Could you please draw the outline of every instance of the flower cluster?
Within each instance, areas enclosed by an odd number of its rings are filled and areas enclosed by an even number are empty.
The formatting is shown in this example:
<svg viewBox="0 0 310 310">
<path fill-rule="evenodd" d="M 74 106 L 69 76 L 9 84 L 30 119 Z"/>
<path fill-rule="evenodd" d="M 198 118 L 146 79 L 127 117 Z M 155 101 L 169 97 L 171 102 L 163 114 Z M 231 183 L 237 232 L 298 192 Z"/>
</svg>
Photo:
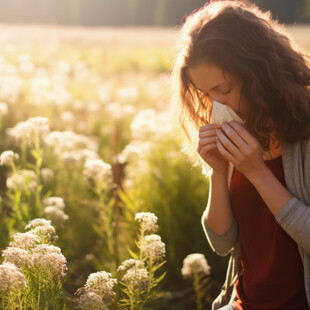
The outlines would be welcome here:
<svg viewBox="0 0 310 310">
<path fill-rule="evenodd" d="M 68 220 L 69 216 L 64 212 L 65 204 L 63 198 L 59 197 L 49 197 L 43 200 L 44 207 L 44 213 L 46 217 L 47 218 L 51 220 L 52 222 L 61 226 L 65 222 Z"/>
<path fill-rule="evenodd" d="M 183 262 L 183 266 L 181 270 L 181 272 L 184 278 L 193 277 L 194 273 L 201 273 L 209 276 L 211 267 L 208 264 L 206 259 L 204 255 L 199 253 L 194 253 L 189 255 L 185 258 Z"/>
<path fill-rule="evenodd" d="M 8 291 L 15 290 L 20 290 L 26 287 L 27 286 L 25 277 L 19 268 L 14 264 L 9 262 L 6 262 L 0 265 L 0 293 L 7 293 Z"/>
<path fill-rule="evenodd" d="M 51 225 L 51 221 L 43 218 L 39 218 L 29 222 L 28 225 L 26 225 L 25 229 L 31 229 L 30 232 L 35 235 L 39 237 L 40 243 L 46 243 L 50 244 L 54 242 L 59 238 L 56 234 L 55 228 Z"/>
<path fill-rule="evenodd" d="M 114 301 L 115 292 L 113 291 L 113 287 L 117 284 L 117 280 L 112 278 L 112 274 L 104 271 L 100 271 L 95 273 L 90 274 L 86 282 L 85 287 L 86 289 L 95 293 L 103 299 L 104 304 L 108 305 Z"/>
<path fill-rule="evenodd" d="M 27 190 L 34 191 L 37 189 L 38 185 L 38 179 L 34 171 L 33 170 L 29 170 L 23 169 L 24 170 L 19 170 L 15 172 L 9 177 L 8 177 L 6 181 L 6 185 L 9 190 L 13 190 L 17 188 L 20 190 L 27 191 Z"/>
<path fill-rule="evenodd" d="M 148 272 L 145 267 L 143 261 L 135 259 L 130 259 L 125 261 L 118 267 L 117 271 L 120 272 L 125 272 L 122 278 L 122 282 L 123 280 L 127 285 L 131 285 L 132 286 L 136 289 L 142 290 L 146 290 L 149 286 L 149 276 Z"/>
<path fill-rule="evenodd" d="M 0 297 L 2 300 L 2 305 L 9 308 L 28 309 L 44 309 L 51 303 L 55 304 L 61 293 L 62 284 L 67 272 L 67 263 L 66 259 L 61 252 L 61 249 L 53 245 L 44 243 L 45 241 L 51 243 L 56 239 L 56 235 L 50 234 L 55 232 L 49 221 L 45 219 L 36 219 L 25 225 L 30 231 L 23 233 L 17 233 L 11 236 L 12 240 L 9 245 L 2 253 L 4 261 L 0 268 Z M 28 287 L 25 291 L 21 289 Z"/>
<path fill-rule="evenodd" d="M 47 118 L 38 116 L 39 117 L 32 117 L 25 121 L 19 122 L 19 123 L 15 125 L 15 127 L 7 129 L 7 133 L 8 135 L 13 137 L 16 141 L 20 141 L 25 138 L 30 145 L 34 141 L 32 140 L 38 138 L 42 139 L 49 133 L 50 129 L 48 124 L 48 120 Z"/>
<path fill-rule="evenodd" d="M 52 279 L 56 278 L 58 281 L 62 281 L 66 275 L 67 269 L 67 263 L 66 259 L 61 252 L 59 248 L 52 245 L 42 244 L 34 248 L 32 252 L 32 263 L 33 267 L 47 275 Z"/>
<path fill-rule="evenodd" d="M 90 274 L 83 288 L 78 289 L 75 294 L 75 297 L 73 301 L 76 309 L 107 309 L 106 306 L 114 302 L 114 296 L 117 294 L 112 290 L 117 283 L 117 279 L 113 279 L 111 273 L 103 271 L 100 271 L 95 273 Z"/>
<path fill-rule="evenodd" d="M 84 179 L 88 182 L 92 184 L 92 182 L 102 182 L 106 183 L 111 181 L 112 172 L 110 164 L 104 162 L 103 160 L 99 159 L 93 159 L 87 158 L 84 164 L 84 169 L 83 173 Z"/>
<path fill-rule="evenodd" d="M 8 150 L 3 152 L 2 152 L 0 156 L 0 165 L 12 166 L 15 165 L 15 160 L 16 162 L 19 158 L 19 155 L 10 150 Z"/>
<path fill-rule="evenodd" d="M 158 218 L 156 215 L 150 212 L 139 212 L 141 213 L 136 213 L 135 218 L 135 220 L 139 222 L 140 224 L 141 229 L 144 233 L 146 231 L 150 232 L 154 232 L 157 231 L 158 227 L 158 225 L 156 225 Z"/>
<path fill-rule="evenodd" d="M 60 248 L 50 245 L 58 238 L 54 229 L 51 225 L 51 221 L 41 218 L 30 221 L 25 228 L 31 230 L 24 233 L 17 233 L 12 236 L 13 241 L 9 243 L 9 247 L 2 251 L 2 253 L 5 262 L 10 262 L 23 269 L 26 268 L 34 268 L 39 271 L 44 273 L 46 275 L 50 275 L 57 278 L 58 280 L 62 280 L 66 274 L 67 268 L 66 259 L 61 252 Z"/>
<path fill-rule="evenodd" d="M 153 235 L 148 235 L 144 237 L 141 241 L 141 251 L 152 261 L 160 261 L 164 259 L 166 253 L 165 250 L 165 244 L 161 241 L 161 237 L 159 235 L 151 234 Z"/>
<path fill-rule="evenodd" d="M 88 309 L 97 310 L 107 310 L 106 306 L 105 305 L 102 300 L 102 298 L 95 293 L 84 288 L 81 288 L 76 291 L 74 299 L 72 301 L 74 305 L 74 308 L 78 310 L 90 310 Z"/>
</svg>

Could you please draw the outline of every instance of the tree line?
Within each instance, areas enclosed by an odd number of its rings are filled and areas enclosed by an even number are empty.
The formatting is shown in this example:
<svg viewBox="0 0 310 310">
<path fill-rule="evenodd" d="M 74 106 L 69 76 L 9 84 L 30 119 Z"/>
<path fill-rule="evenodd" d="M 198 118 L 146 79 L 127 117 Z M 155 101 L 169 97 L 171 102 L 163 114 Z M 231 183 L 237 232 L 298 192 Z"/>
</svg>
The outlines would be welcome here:
<svg viewBox="0 0 310 310">
<path fill-rule="evenodd" d="M 176 26 L 181 24 L 186 16 L 196 9 L 204 5 L 206 1 L 202 0 L 8 0 L 0 0 L 0 23 L 35 23 L 90 26 Z M 252 0 L 259 6 L 265 9 L 271 10 L 273 16 L 279 19 L 280 22 L 287 23 L 301 23 L 310 22 L 310 0 Z"/>
</svg>

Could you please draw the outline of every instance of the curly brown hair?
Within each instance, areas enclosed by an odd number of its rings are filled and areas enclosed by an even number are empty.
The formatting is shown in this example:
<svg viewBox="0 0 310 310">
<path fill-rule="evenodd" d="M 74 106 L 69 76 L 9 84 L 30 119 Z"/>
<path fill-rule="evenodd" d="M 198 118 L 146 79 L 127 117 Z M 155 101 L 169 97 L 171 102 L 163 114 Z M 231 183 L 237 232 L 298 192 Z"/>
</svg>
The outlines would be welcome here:
<svg viewBox="0 0 310 310">
<path fill-rule="evenodd" d="M 309 136 L 310 112 L 310 67 L 309 56 L 296 45 L 285 30 L 277 21 L 273 20 L 269 11 L 264 12 L 252 3 L 241 1 L 224 0 L 226 1 L 211 1 L 204 6 L 187 17 L 179 32 L 179 43 L 176 47 L 177 56 L 172 69 L 172 85 L 174 89 L 178 121 L 187 137 L 183 142 L 183 150 L 198 161 L 197 149 L 198 131 L 200 126 L 210 122 L 210 116 L 212 109 L 212 102 L 195 87 L 189 75 L 189 69 L 204 62 L 212 63 L 222 68 L 224 72 L 228 72 L 242 80 L 241 94 L 249 104 L 249 111 L 245 119 L 245 124 L 250 133 L 260 142 L 264 150 L 269 150 L 271 133 L 273 133 L 278 141 L 292 143 Z"/>
</svg>

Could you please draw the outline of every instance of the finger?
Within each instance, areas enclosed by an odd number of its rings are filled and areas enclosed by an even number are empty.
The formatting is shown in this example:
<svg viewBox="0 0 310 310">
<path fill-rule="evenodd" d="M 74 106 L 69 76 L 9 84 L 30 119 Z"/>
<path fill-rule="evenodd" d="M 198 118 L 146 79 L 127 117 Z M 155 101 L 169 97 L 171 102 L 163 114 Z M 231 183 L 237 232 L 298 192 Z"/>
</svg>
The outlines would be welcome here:
<svg viewBox="0 0 310 310">
<path fill-rule="evenodd" d="M 235 157 L 237 157 L 240 155 L 240 151 L 239 150 L 233 142 L 226 136 L 225 135 L 222 131 L 223 130 L 217 130 L 217 136 L 219 140 L 225 149 L 231 154 Z"/>
<path fill-rule="evenodd" d="M 229 122 L 228 125 L 235 130 L 238 134 L 250 147 L 254 148 L 259 146 L 259 142 L 251 135 L 245 127 L 236 121 L 235 120 Z"/>
<path fill-rule="evenodd" d="M 212 137 L 212 136 L 216 137 L 216 129 L 214 129 L 210 130 L 201 132 L 199 132 L 199 137 L 200 139 L 208 137 Z"/>
<path fill-rule="evenodd" d="M 231 125 L 230 123 L 223 122 L 221 125 L 222 129 L 229 139 L 234 143 L 241 153 L 245 153 L 249 152 L 251 148 L 250 147 L 247 143 Z"/>
<path fill-rule="evenodd" d="M 220 139 L 217 139 L 216 141 L 216 145 L 219 152 L 225 159 L 229 161 L 234 165 L 236 165 L 236 163 L 235 159 L 225 148 L 221 142 Z"/>
<path fill-rule="evenodd" d="M 203 132 L 207 130 L 213 129 L 220 128 L 220 124 L 216 124 L 212 123 L 213 124 L 208 124 L 204 125 L 199 128 L 199 132 Z"/>
<path fill-rule="evenodd" d="M 206 145 L 211 143 L 215 143 L 216 141 L 216 136 L 212 137 L 209 137 L 202 139 L 199 140 L 198 147 L 197 149 L 198 153 L 199 153 L 202 147 Z"/>
<path fill-rule="evenodd" d="M 216 142 L 212 143 L 211 143 L 202 147 L 201 150 L 201 154 L 204 154 L 215 148 L 217 148 L 217 146 Z"/>
</svg>

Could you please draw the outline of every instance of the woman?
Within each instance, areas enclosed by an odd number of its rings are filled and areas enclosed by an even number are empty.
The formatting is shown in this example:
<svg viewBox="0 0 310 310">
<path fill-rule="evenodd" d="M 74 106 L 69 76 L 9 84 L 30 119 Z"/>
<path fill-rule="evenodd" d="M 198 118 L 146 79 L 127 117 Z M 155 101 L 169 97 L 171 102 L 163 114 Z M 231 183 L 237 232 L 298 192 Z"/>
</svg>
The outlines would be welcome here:
<svg viewBox="0 0 310 310">
<path fill-rule="evenodd" d="M 271 18 L 269 12 L 262 12 L 256 6 L 237 1 L 212 1 L 202 8 L 194 12 L 187 18 L 180 31 L 180 42 L 173 70 L 174 83 L 180 108 L 180 122 L 188 138 L 184 143 L 184 150 L 189 154 L 197 154 L 196 165 L 200 159 L 205 167 L 210 167 L 210 193 L 208 203 L 202 217 L 202 224 L 211 248 L 218 254 L 223 256 L 231 254 L 225 283 L 221 293 L 212 305 L 212 309 L 270 309 L 309 309 L 310 301 L 310 140 L 309 136 L 310 114 L 310 73 L 309 56 L 305 55 L 297 48 L 281 26 Z M 244 122 L 231 121 L 218 124 L 210 123 L 213 101 L 220 102 L 234 111 Z"/>
</svg>

